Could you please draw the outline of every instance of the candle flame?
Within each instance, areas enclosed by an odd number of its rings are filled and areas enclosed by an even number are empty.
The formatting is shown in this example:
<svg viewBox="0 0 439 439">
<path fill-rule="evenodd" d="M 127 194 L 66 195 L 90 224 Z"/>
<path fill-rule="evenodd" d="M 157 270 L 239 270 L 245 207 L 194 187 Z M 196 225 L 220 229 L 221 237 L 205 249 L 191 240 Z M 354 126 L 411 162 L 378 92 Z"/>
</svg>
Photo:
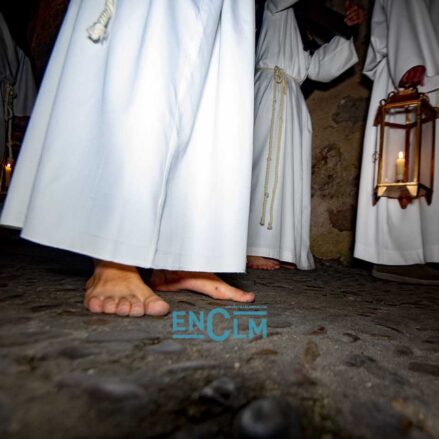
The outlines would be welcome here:
<svg viewBox="0 0 439 439">
<path fill-rule="evenodd" d="M 404 154 L 401 150 L 398 155 L 399 160 L 400 159 L 403 159 L 404 158 Z"/>
<path fill-rule="evenodd" d="M 7 164 L 6 162 L 5 168 L 9 170 L 12 169 L 12 164 L 8 162 Z"/>
</svg>

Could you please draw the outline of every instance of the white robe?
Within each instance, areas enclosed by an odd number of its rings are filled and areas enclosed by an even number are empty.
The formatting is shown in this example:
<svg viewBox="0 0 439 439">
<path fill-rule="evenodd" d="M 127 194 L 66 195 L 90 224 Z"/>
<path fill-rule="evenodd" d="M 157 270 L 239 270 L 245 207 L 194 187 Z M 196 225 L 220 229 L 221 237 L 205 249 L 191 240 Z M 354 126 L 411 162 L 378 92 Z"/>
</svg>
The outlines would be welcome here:
<svg viewBox="0 0 439 439">
<path fill-rule="evenodd" d="M 355 249 L 354 256 L 377 264 L 406 265 L 439 261 L 439 135 L 436 144 L 435 177 L 432 205 L 428 206 L 425 199 L 414 200 L 406 209 L 402 209 L 397 199 L 381 198 L 375 206 L 372 205 L 374 186 L 374 172 L 375 164 L 373 159 L 376 146 L 377 129 L 373 124 L 380 100 L 386 98 L 389 92 L 395 89 L 404 73 L 414 66 L 422 65 L 426 67 L 425 86 L 419 89 L 425 92 L 431 92 L 439 87 L 439 45 L 433 22 L 438 26 L 439 18 L 438 0 L 377 0 L 372 18 L 371 41 L 364 71 L 374 82 L 364 142 L 358 208 Z M 433 92 L 428 94 L 433 105 L 439 105 L 438 92 Z"/>
<path fill-rule="evenodd" d="M 22 228 L 22 236 L 33 241 L 116 262 L 143 267 L 220 272 L 244 271 L 251 177 L 254 82 L 254 1 L 249 0 L 118 0 L 108 29 L 109 37 L 103 44 L 95 44 L 87 38 L 86 30 L 100 14 L 103 1 L 72 0 L 54 49 L 30 123 L 1 220 L 3 224 Z"/>
<path fill-rule="evenodd" d="M 292 6 L 298 0 L 268 0 L 264 14 L 263 23 L 257 50 L 255 85 L 255 121 L 252 190 L 247 254 L 268 257 L 295 263 L 299 269 L 311 269 L 315 266 L 310 250 L 311 169 L 312 151 L 312 130 L 310 116 L 299 85 L 308 77 L 314 80 L 328 82 L 358 61 L 353 42 L 340 37 L 336 37 L 316 51 L 313 56 L 304 50 Z M 276 65 L 285 71 L 286 91 L 283 116 L 282 136 L 280 144 L 278 173 L 276 164 L 277 154 L 276 146 L 279 121 L 281 92 L 278 88 L 274 129 L 273 153 L 266 187 L 266 172 L 272 114 L 274 86 L 273 69 Z M 264 189 L 268 190 L 264 225 L 260 224 L 264 209 Z M 272 229 L 268 228 L 272 217 Z M 276 184 L 276 173 L 278 178 L 277 189 Z"/>
<path fill-rule="evenodd" d="M 4 105 L 6 85 L 8 84 L 13 87 L 14 92 L 13 107 L 13 114 L 17 116 L 27 116 L 31 113 L 35 98 L 35 85 L 30 62 L 24 53 L 15 43 L 11 36 L 7 25 L 2 14 L 0 12 L 0 91 L 1 95 L 0 100 L 0 163 L 4 154 L 6 130 L 5 123 Z"/>
</svg>

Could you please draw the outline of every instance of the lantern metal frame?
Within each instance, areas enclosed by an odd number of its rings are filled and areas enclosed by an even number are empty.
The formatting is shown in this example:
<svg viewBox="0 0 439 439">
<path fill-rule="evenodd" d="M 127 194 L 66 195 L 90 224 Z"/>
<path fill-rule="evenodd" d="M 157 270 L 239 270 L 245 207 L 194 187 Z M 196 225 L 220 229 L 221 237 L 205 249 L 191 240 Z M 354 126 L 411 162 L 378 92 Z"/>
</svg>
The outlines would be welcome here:
<svg viewBox="0 0 439 439">
<path fill-rule="evenodd" d="M 434 175 L 435 146 L 436 126 L 435 120 L 439 117 L 439 108 L 431 105 L 428 96 L 413 89 L 391 91 L 387 98 L 380 102 L 374 124 L 379 128 L 379 136 L 376 154 L 375 181 L 375 187 L 373 201 L 373 205 L 377 204 L 381 197 L 398 199 L 401 206 L 404 210 L 415 198 L 425 197 L 428 205 L 432 203 Z M 404 155 L 405 159 L 404 170 L 404 178 L 400 181 L 389 182 L 383 180 L 383 159 L 385 151 L 385 132 L 387 128 L 405 130 L 405 136 Z M 432 121 L 432 141 L 430 171 L 430 181 L 428 186 L 420 181 L 422 144 L 422 125 Z M 406 114 L 406 123 L 402 124 L 386 121 L 386 116 L 394 109 L 399 109 Z M 410 133 L 412 129 L 415 129 L 414 153 L 410 153 L 411 148 Z M 409 180 L 409 166 L 414 160 L 413 171 L 413 178 Z M 416 114 L 416 120 L 412 122 L 408 121 L 409 114 Z"/>
<path fill-rule="evenodd" d="M 10 184 L 10 180 L 14 166 L 13 143 L 12 136 L 14 112 L 13 102 L 16 95 L 14 89 L 13 84 L 7 81 L 5 83 L 1 84 L 2 88 L 1 92 L 4 97 L 4 121 L 0 122 L 5 124 L 5 138 L 3 139 L 5 143 L 5 149 L 2 157 L 0 157 L 0 201 L 5 198 Z"/>
</svg>

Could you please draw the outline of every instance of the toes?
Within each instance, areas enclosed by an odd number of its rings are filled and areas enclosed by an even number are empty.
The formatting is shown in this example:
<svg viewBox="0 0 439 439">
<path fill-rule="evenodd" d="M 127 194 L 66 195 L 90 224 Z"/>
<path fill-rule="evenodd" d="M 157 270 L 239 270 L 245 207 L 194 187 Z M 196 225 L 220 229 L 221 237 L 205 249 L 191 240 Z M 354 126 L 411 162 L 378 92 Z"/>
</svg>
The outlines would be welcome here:
<svg viewBox="0 0 439 439">
<path fill-rule="evenodd" d="M 116 314 L 120 316 L 125 316 L 140 317 L 146 314 L 153 316 L 162 316 L 168 314 L 170 310 L 169 305 L 157 296 L 145 300 L 144 302 L 139 298 L 135 296 L 131 296 L 128 298 L 122 298 L 118 300 L 112 297 L 103 298 L 93 297 L 85 300 L 85 305 L 91 312 L 96 313 Z"/>
<path fill-rule="evenodd" d="M 291 270 L 293 270 L 297 269 L 297 268 L 296 264 L 292 263 L 283 263 L 279 265 L 281 266 L 280 267 Z"/>
<path fill-rule="evenodd" d="M 118 303 L 117 305 L 116 314 L 122 316 L 126 316 L 130 314 L 131 306 L 131 302 L 126 298 L 121 298 Z"/>
<path fill-rule="evenodd" d="M 89 297 L 91 298 L 86 297 L 85 302 L 84 300 L 85 305 L 91 312 L 96 313 L 101 313 L 114 314 L 117 307 L 117 303 L 115 299 L 111 297 L 104 298 L 96 296 Z"/>
<path fill-rule="evenodd" d="M 169 313 L 170 309 L 169 305 L 164 301 L 157 296 L 157 297 L 151 300 L 145 301 L 144 310 L 145 308 L 145 314 L 152 316 L 163 316 Z"/>
<path fill-rule="evenodd" d="M 130 297 L 131 307 L 129 314 L 130 316 L 135 317 L 140 317 L 144 315 L 145 313 L 145 308 L 143 302 L 138 297 L 134 296 Z"/>
<path fill-rule="evenodd" d="M 251 261 L 247 263 L 247 267 L 248 267 L 252 269 L 263 270 L 270 270 L 268 271 L 276 270 L 280 268 L 280 263 L 277 261 L 267 259 L 263 258 L 260 258 L 255 261 Z"/>
<path fill-rule="evenodd" d="M 89 310 L 90 311 L 94 313 L 102 313 L 103 311 L 103 300 L 97 297 L 92 297 L 90 298 L 85 300 L 85 305 Z"/>
<path fill-rule="evenodd" d="M 87 282 L 84 304 L 91 311 L 97 313 L 115 314 L 121 316 L 125 316 L 140 317 L 146 314 L 155 315 L 166 315 L 169 311 L 169 305 L 167 304 L 157 296 L 153 292 L 143 281 L 134 267 L 120 266 L 118 264 L 106 263 L 100 267 L 97 266 L 94 274 Z M 163 274 L 158 272 L 155 280 L 163 279 Z M 99 267 L 99 276 L 96 274 Z"/>
<path fill-rule="evenodd" d="M 260 264 L 262 265 L 254 265 L 250 266 L 250 268 L 255 269 L 261 270 L 265 270 L 272 271 L 278 269 L 279 267 L 268 265 L 264 265 Z"/>
<path fill-rule="evenodd" d="M 238 302 L 252 302 L 256 299 L 254 294 L 250 292 L 246 292 L 235 288 L 229 288 L 232 290 L 229 292 L 229 296 L 228 299 L 231 300 Z"/>
<path fill-rule="evenodd" d="M 112 297 L 108 297 L 103 300 L 103 312 L 107 314 L 115 314 L 116 312 L 118 302 Z"/>
<path fill-rule="evenodd" d="M 211 291 L 206 291 L 206 294 L 217 300 L 230 300 L 238 302 L 253 302 L 255 298 L 254 294 L 235 288 L 226 284 L 224 285 L 220 285 L 214 286 Z"/>
<path fill-rule="evenodd" d="M 251 292 L 243 292 L 244 296 L 243 297 L 243 302 L 254 302 L 255 300 L 255 294 Z"/>
</svg>

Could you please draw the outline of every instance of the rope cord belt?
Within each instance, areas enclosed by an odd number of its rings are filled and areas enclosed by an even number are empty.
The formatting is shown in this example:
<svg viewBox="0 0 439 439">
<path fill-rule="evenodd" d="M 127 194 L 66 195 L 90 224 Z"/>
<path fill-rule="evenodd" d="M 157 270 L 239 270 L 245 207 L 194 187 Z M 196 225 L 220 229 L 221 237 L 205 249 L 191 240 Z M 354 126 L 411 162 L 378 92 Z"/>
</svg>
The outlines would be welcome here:
<svg viewBox="0 0 439 439">
<path fill-rule="evenodd" d="M 266 220 L 267 206 L 270 195 L 269 189 L 270 175 L 272 166 L 274 137 L 275 126 L 277 121 L 277 133 L 275 149 L 276 156 L 275 163 L 275 173 L 273 185 L 271 192 L 271 198 L 269 218 L 267 229 L 272 231 L 274 216 L 274 209 L 275 199 L 279 181 L 279 171 L 283 129 L 285 105 L 285 96 L 287 92 L 287 87 L 286 76 L 296 81 L 296 79 L 285 73 L 285 71 L 281 68 L 275 65 L 274 69 L 266 67 L 257 68 L 257 70 L 268 70 L 273 71 L 273 92 L 272 109 L 269 139 L 269 145 L 266 166 L 264 187 L 262 211 L 260 225 L 264 227 Z M 278 107 L 278 95 L 280 92 L 280 101 Z"/>
<path fill-rule="evenodd" d="M 14 113 L 13 106 L 13 101 L 15 97 L 14 87 L 7 81 L 5 85 L 4 96 L 4 117 L 6 125 L 6 144 L 8 151 L 8 159 L 9 161 L 13 160 L 12 143 L 12 125 Z"/>
<path fill-rule="evenodd" d="M 102 43 L 107 39 L 108 35 L 107 31 L 108 25 L 114 13 L 116 0 L 106 0 L 105 3 L 104 8 L 95 23 L 87 29 L 88 37 L 91 40 L 95 43 Z"/>
</svg>

